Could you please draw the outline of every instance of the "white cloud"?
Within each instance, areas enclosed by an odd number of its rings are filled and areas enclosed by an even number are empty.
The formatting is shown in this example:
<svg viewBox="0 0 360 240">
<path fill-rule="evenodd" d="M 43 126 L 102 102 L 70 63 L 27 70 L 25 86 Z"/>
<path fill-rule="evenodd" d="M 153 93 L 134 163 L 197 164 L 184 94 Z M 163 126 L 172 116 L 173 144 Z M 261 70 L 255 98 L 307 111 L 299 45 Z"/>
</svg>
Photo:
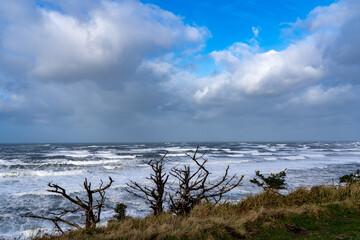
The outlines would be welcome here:
<svg viewBox="0 0 360 240">
<path fill-rule="evenodd" d="M 306 39 L 290 46 L 283 51 L 278 52 L 273 50 L 267 52 L 259 53 L 252 51 L 251 47 L 242 43 L 236 43 L 227 50 L 213 52 L 211 55 L 217 63 L 225 67 L 225 72 L 213 78 L 203 89 L 207 89 L 206 93 L 202 90 L 201 98 L 199 94 L 195 95 L 196 99 L 206 99 L 208 95 L 212 98 L 223 96 L 239 96 L 236 100 L 247 95 L 265 95 L 282 94 L 302 86 L 307 86 L 320 80 L 324 74 L 322 54 L 323 49 L 319 48 L 312 37 Z M 222 91 L 228 91 L 224 94 Z"/>
<path fill-rule="evenodd" d="M 269 96 L 291 96 L 295 94 L 302 94 L 307 103 L 320 103 L 324 104 L 330 100 L 329 95 L 343 93 L 350 90 L 341 86 L 353 82 L 360 71 L 360 55 L 357 46 L 360 41 L 360 34 L 356 30 L 360 29 L 358 22 L 360 18 L 359 1 L 342 1 L 326 7 L 319 7 L 313 10 L 305 20 L 298 20 L 293 28 L 306 27 L 311 33 L 296 41 L 281 51 L 274 51 L 260 52 L 259 47 L 256 42 L 252 45 L 241 43 L 236 43 L 228 49 L 219 51 L 214 51 L 210 55 L 218 65 L 224 67 L 223 71 L 219 74 L 207 77 L 200 87 L 194 91 L 194 100 L 204 105 L 224 101 L 228 103 L 242 101 L 246 98 L 250 98 L 254 100 Z M 320 91 L 319 84 L 324 85 L 326 90 Z M 351 26 L 352 31 L 346 30 Z"/>
<path fill-rule="evenodd" d="M 313 86 L 306 90 L 298 96 L 290 100 L 290 103 L 315 105 L 328 104 L 340 103 L 345 100 L 351 99 L 355 99 L 357 97 L 352 93 L 351 88 L 351 86 L 347 85 L 343 86 L 339 86 L 335 87 L 325 88 L 322 86 Z"/>
<path fill-rule="evenodd" d="M 348 20 L 355 16 L 359 14 L 358 10 L 360 6 L 359 1 L 355 0 L 343 0 L 345 1 L 340 1 L 329 6 L 321 7 L 317 7 L 310 12 L 305 20 L 299 20 L 292 26 L 296 28 L 302 27 L 300 28 L 305 28 L 312 32 L 319 31 L 335 31 L 344 24 L 346 24 Z"/>
<path fill-rule="evenodd" d="M 88 19 L 85 21 L 74 16 L 48 9 L 37 9 L 40 13 L 37 21 L 22 22 L 8 26 L 3 34 L 3 43 L 6 50 L 33 60 L 33 69 L 29 72 L 33 78 L 41 78 L 49 81 L 102 80 L 103 76 L 110 78 L 108 73 L 112 71 L 111 78 L 121 78 L 134 72 L 144 58 L 170 51 L 177 47 L 181 48 L 183 44 L 197 45 L 202 43 L 209 32 L 204 28 L 185 25 L 180 17 L 152 5 L 148 5 L 135 1 L 127 1 L 117 2 L 103 1 L 94 9 L 88 9 Z"/>
<path fill-rule="evenodd" d="M 185 54 L 192 48 L 192 54 L 203 45 L 210 32 L 204 27 L 191 26 L 183 22 L 182 18 L 151 4 L 144 4 L 138 1 L 125 1 L 116 2 L 110 1 L 99 1 L 96 5 L 87 0 L 76 4 L 72 1 L 52 2 L 60 5 L 63 11 L 58 11 L 56 7 L 36 7 L 33 1 L 19 1 L 1 5 L 0 10 L 0 22 L 5 24 L 0 30 L 0 92 L 8 92 L 8 95 L 17 96 L 23 100 L 18 102 L 2 96 L 0 114 L 11 121 L 23 121 L 48 123 L 54 121 L 93 121 L 90 119 L 112 119 L 116 122 L 122 115 L 132 116 L 138 111 L 149 112 L 158 108 L 169 94 L 164 91 L 160 82 L 166 79 L 166 73 L 170 68 L 170 63 L 158 63 L 148 60 L 161 56 L 166 56 L 175 51 Z M 22 13 L 19 19 L 13 17 L 18 13 Z M 149 66 L 157 71 L 149 71 Z"/>
<path fill-rule="evenodd" d="M 253 26 L 252 28 L 252 32 L 253 32 L 255 38 L 257 38 L 259 34 L 259 28 Z"/>
</svg>

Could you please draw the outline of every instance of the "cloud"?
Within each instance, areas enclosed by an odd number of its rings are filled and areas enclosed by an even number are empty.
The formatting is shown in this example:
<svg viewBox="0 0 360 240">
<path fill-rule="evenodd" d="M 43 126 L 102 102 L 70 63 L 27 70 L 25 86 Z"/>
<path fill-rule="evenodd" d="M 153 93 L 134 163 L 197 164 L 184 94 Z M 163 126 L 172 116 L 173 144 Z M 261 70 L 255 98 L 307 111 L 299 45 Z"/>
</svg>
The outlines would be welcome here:
<svg viewBox="0 0 360 240">
<path fill-rule="evenodd" d="M 255 38 L 257 38 L 259 34 L 259 28 L 253 26 L 252 28 L 252 32 L 253 32 Z"/>
<path fill-rule="evenodd" d="M 195 95 L 198 101 L 204 101 L 211 98 L 234 97 L 234 99 L 228 99 L 229 101 L 233 100 L 235 101 L 250 95 L 274 95 L 283 94 L 298 88 L 308 86 L 320 80 L 324 74 L 322 54 L 322 49 L 315 44 L 313 38 L 310 37 L 290 46 L 283 51 L 278 52 L 273 50 L 264 53 L 258 52 L 253 48 L 258 48 L 257 46 L 253 47 L 243 43 L 236 43 L 227 50 L 211 52 L 211 55 L 217 63 L 225 67 L 225 71 L 221 74 L 212 78 L 211 83 L 205 86 L 203 90 L 199 90 Z"/>
<path fill-rule="evenodd" d="M 111 79 L 117 81 L 128 78 L 136 69 L 144 58 L 171 51 L 177 48 L 181 49 L 185 45 L 198 44 L 203 42 L 207 34 L 207 29 L 185 25 L 180 17 L 151 5 L 145 5 L 136 1 L 123 1 L 119 2 L 101 1 L 97 8 L 87 10 L 89 19 L 83 20 L 71 15 L 50 9 L 37 8 L 37 21 L 24 22 L 11 24 L 3 31 L 3 52 L 9 52 L 30 60 L 32 67 L 28 72 L 29 76 L 35 79 L 42 79 L 48 81 L 66 81 L 91 80 L 102 81 Z"/>
<path fill-rule="evenodd" d="M 290 102 L 303 105 L 303 104 L 314 105 L 329 104 L 329 103 L 333 104 L 338 103 L 345 100 L 352 99 L 356 99 L 356 95 L 352 93 L 351 88 L 348 84 L 344 86 L 340 86 L 336 87 L 325 88 L 321 86 L 315 86 L 311 87 L 306 90 L 300 95 L 292 99 Z M 351 93 L 350 95 L 348 94 Z"/>
<path fill-rule="evenodd" d="M 146 72 L 147 59 L 163 56 L 175 51 L 179 54 L 186 54 L 190 48 L 200 48 L 209 35 L 209 31 L 204 27 L 191 26 L 183 22 L 182 17 L 177 16 L 154 5 L 124 0 L 126 1 L 100 1 L 95 4 L 91 0 L 76 4 L 72 1 L 53 1 L 44 2 L 44 6 L 35 5 L 35 1 L 19 1 L 1 5 L 0 12 L 5 14 L 0 17 L 3 26 L 0 30 L 1 37 L 0 54 L 0 93 L 18 97 L 21 101 L 0 94 L 0 112 L 4 118 L 13 121 L 23 121 L 48 123 L 54 121 L 94 119 L 101 115 L 117 119 L 123 115 L 158 107 L 164 93 L 159 85 L 160 77 Z M 20 14 L 21 18 L 13 18 Z"/>
<path fill-rule="evenodd" d="M 319 7 L 313 10 L 305 20 L 298 20 L 292 27 L 297 28 L 306 28 L 310 34 L 296 40 L 285 49 L 280 51 L 271 50 L 266 52 L 260 52 L 258 44 L 236 43 L 228 49 L 219 51 L 214 51 L 210 55 L 218 65 L 224 68 L 220 74 L 208 77 L 201 88 L 195 91 L 194 98 L 199 104 L 209 104 L 220 101 L 233 102 L 241 101 L 246 98 L 260 99 L 264 97 L 278 97 L 282 95 L 306 95 L 315 102 L 325 104 L 330 100 L 329 94 L 335 94 L 339 91 L 344 94 L 351 90 L 350 85 L 359 83 L 358 79 L 360 66 L 359 61 L 360 54 L 358 45 L 360 41 L 359 26 L 360 9 L 358 1 L 342 1 L 326 7 Z M 319 85 L 325 90 L 320 91 Z M 317 95 L 314 97 L 310 98 L 310 95 Z M 292 101 L 292 97 L 287 100 Z"/>
<path fill-rule="evenodd" d="M 356 108 L 360 103 L 360 5 L 358 0 L 343 0 L 326 7 L 316 7 L 306 18 L 293 23 L 288 31 L 300 31 L 283 50 L 264 51 L 258 41 L 260 27 L 252 27 L 254 38 L 247 42 L 236 42 L 227 49 L 218 49 L 204 56 L 203 49 L 210 34 L 206 27 L 185 24 L 183 18 L 156 6 L 133 0 L 115 1 L 52 1 L 24 1 L 10 1 L 0 6 L 0 123 L 28 126 L 54 126 L 54 136 L 70 134 L 66 139 L 72 139 L 70 129 L 78 128 L 77 133 L 96 138 L 100 128 L 104 139 L 111 141 L 167 140 L 166 135 L 173 140 L 232 140 L 243 134 L 250 140 L 289 139 L 292 132 L 305 137 L 319 132 L 315 129 L 328 127 L 332 129 L 339 125 L 357 127 L 360 116 Z M 210 74 L 199 77 L 194 70 L 202 65 L 196 60 L 206 58 L 216 66 Z M 306 129 L 311 133 L 303 135 L 297 129 Z M 122 137 L 116 138 L 118 132 L 123 133 Z"/>
</svg>

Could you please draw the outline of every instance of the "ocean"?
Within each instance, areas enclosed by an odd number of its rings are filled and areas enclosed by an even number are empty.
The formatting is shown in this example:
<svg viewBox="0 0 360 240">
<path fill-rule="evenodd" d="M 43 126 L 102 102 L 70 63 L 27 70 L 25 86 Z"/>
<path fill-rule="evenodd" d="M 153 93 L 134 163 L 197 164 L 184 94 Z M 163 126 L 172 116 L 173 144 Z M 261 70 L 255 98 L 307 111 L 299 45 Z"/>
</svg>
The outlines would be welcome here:
<svg viewBox="0 0 360 240">
<path fill-rule="evenodd" d="M 84 192 L 82 185 L 85 178 L 95 187 L 99 185 L 101 180 L 106 184 L 110 175 L 114 181 L 113 185 L 105 192 L 107 197 L 102 215 L 103 225 L 116 214 L 113 209 L 117 203 L 123 203 L 127 205 L 127 215 L 135 217 L 143 217 L 152 212 L 142 199 L 138 199 L 124 191 L 125 184 L 131 180 L 144 184 L 149 184 L 150 167 L 146 163 L 152 159 L 160 159 L 164 153 L 168 152 L 164 162 L 167 171 L 179 164 L 191 164 L 191 159 L 185 156 L 186 153 L 193 153 L 198 144 L 200 148 L 199 153 L 205 153 L 204 157 L 209 160 L 206 165 L 211 174 L 210 179 L 215 180 L 223 175 L 227 166 L 230 166 L 230 174 L 245 175 L 241 185 L 225 196 L 224 200 L 235 202 L 248 195 L 258 193 L 261 189 L 248 182 L 254 176 L 256 170 L 266 173 L 277 172 L 287 169 L 286 181 L 288 188 L 285 192 L 300 186 L 310 187 L 316 185 L 337 183 L 340 176 L 353 172 L 360 167 L 360 142 L 222 142 L 218 143 L 154 143 L 132 144 L 6 144 L 0 145 L 0 238 L 28 238 L 35 235 L 39 231 L 50 233 L 54 231 L 52 223 L 44 220 L 20 217 L 27 214 L 46 215 L 50 212 L 66 208 L 74 208 L 72 204 L 60 196 L 47 192 L 49 182 L 57 184 L 66 189 L 69 194 L 83 196 Z M 70 221 L 82 222 L 82 215 L 74 215 L 70 217 Z M 175 181 L 170 178 L 169 183 Z"/>
</svg>

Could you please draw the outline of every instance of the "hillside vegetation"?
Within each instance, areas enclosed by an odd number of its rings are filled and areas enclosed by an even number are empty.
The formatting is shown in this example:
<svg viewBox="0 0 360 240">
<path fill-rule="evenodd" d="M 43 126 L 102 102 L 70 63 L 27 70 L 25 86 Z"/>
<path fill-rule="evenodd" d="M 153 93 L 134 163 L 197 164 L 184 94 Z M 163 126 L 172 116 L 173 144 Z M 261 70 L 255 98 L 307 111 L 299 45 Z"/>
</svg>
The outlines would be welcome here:
<svg viewBox="0 0 360 240">
<path fill-rule="evenodd" d="M 355 182 L 342 186 L 315 186 L 310 189 L 304 188 L 299 188 L 283 196 L 275 192 L 267 191 L 247 198 L 235 204 L 225 203 L 216 206 L 210 203 L 203 203 L 196 206 L 188 216 L 175 216 L 169 212 L 163 213 L 157 216 L 151 215 L 144 218 L 132 218 L 128 217 L 120 221 L 115 220 L 110 222 L 106 227 L 84 229 L 68 232 L 61 236 L 43 236 L 42 239 L 143 239 L 264 239 L 268 240 L 273 239 L 360 239 L 360 182 Z"/>
</svg>

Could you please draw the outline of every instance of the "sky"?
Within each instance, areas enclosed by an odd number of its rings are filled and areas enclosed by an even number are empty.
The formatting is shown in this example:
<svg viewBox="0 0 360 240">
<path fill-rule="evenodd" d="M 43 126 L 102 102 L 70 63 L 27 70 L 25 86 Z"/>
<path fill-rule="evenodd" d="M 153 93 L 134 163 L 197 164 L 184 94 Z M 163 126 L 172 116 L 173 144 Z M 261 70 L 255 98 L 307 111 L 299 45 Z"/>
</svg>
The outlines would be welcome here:
<svg viewBox="0 0 360 240">
<path fill-rule="evenodd" d="M 360 0 L 309 0 L 299 1 L 227 0 L 221 1 L 155 0 L 0 0 L 0 143 L 113 142 L 289 141 L 360 141 Z"/>
</svg>

